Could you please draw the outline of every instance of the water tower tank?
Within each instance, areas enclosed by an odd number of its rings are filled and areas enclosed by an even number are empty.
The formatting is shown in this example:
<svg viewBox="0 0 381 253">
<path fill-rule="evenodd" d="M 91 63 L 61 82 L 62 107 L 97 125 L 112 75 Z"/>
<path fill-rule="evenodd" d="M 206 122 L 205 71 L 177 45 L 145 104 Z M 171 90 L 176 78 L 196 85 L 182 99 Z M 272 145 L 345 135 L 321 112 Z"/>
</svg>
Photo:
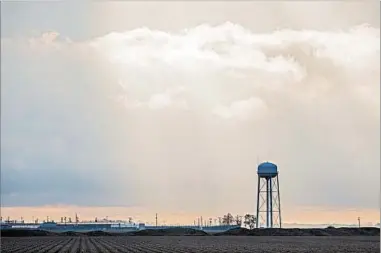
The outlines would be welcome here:
<svg viewBox="0 0 381 253">
<path fill-rule="evenodd" d="M 274 164 L 269 162 L 265 162 L 258 165 L 258 169 L 257 172 L 259 177 L 268 178 L 268 177 L 273 178 L 277 176 L 278 174 L 278 172 L 277 165 Z"/>
</svg>

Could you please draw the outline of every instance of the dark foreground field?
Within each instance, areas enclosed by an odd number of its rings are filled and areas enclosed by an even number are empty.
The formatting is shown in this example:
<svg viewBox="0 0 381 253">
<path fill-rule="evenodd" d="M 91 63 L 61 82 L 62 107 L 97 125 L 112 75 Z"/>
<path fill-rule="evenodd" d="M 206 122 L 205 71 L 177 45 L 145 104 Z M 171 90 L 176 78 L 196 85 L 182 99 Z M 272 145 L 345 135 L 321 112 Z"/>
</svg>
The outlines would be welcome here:
<svg viewBox="0 0 381 253">
<path fill-rule="evenodd" d="M 72 237 L 68 236 L 44 236 L 40 237 L 1 237 L 1 252 L 5 253 L 12 252 L 26 253 L 31 252 L 42 252 L 53 253 L 72 252 L 70 253 L 83 252 L 102 253 L 131 252 L 140 253 L 147 252 L 158 253 L 162 252 L 175 253 L 194 253 L 227 252 L 231 253 L 240 252 L 322 252 L 326 253 L 333 252 L 380 252 L 380 238 L 376 236 L 345 236 L 313 237 L 305 236 L 301 237 L 277 236 L 183 236 L 101 236 L 97 237 L 79 236 Z"/>
<path fill-rule="evenodd" d="M 42 230 L 4 229 L 0 230 L 1 237 L 25 237 L 46 236 L 44 237 L 53 236 L 129 236 L 376 236 L 380 237 L 380 228 L 369 227 L 353 228 L 344 227 L 338 228 L 325 228 L 301 229 L 297 228 L 281 229 L 277 228 L 265 229 L 257 229 L 249 230 L 245 228 L 232 229 L 221 233 L 209 234 L 203 231 L 186 228 L 174 228 L 133 231 L 122 233 L 112 233 L 104 231 L 80 232 L 75 232 L 71 231 L 65 232 L 51 232 Z"/>
</svg>

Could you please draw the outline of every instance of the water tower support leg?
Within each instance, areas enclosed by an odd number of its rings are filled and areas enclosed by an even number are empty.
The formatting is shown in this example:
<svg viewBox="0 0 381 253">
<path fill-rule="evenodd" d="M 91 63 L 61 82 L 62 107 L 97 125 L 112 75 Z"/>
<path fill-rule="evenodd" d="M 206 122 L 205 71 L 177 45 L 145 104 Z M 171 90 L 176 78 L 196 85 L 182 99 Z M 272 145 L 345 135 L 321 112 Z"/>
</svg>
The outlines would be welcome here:
<svg viewBox="0 0 381 253">
<path fill-rule="evenodd" d="M 269 211 L 270 223 L 270 227 L 273 228 L 273 203 L 272 199 L 273 197 L 272 182 L 272 178 L 269 178 L 269 203 L 270 201 L 269 205 L 270 209 Z"/>
<path fill-rule="evenodd" d="M 259 214 L 260 194 L 260 181 L 261 179 L 258 175 L 258 179 L 257 194 L 257 203 L 256 218 L 256 228 L 259 228 L 260 219 Z"/>
<path fill-rule="evenodd" d="M 269 228 L 270 226 L 270 186 L 269 182 L 270 184 L 269 178 L 266 178 L 266 227 Z"/>
<path fill-rule="evenodd" d="M 277 203 L 278 201 L 278 207 L 279 223 L 279 227 L 282 228 L 281 210 L 280 194 L 279 178 L 277 174 L 276 178 L 277 182 L 276 180 L 277 184 L 277 194 L 278 192 L 277 196 L 278 200 Z"/>
</svg>

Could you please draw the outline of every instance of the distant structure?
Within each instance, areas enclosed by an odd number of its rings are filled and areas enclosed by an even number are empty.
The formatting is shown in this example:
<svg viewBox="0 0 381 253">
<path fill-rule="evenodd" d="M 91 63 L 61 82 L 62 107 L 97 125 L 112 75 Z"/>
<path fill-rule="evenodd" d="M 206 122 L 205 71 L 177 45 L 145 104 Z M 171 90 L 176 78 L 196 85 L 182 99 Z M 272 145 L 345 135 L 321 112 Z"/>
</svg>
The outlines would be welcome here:
<svg viewBox="0 0 381 253">
<path fill-rule="evenodd" d="M 266 224 L 266 228 L 272 228 L 276 227 L 281 228 L 281 218 L 280 195 L 279 185 L 278 170 L 277 165 L 269 162 L 265 162 L 258 165 L 258 171 L 257 169 L 258 178 L 257 201 L 257 210 L 256 214 L 257 219 L 256 226 L 258 229 L 262 224 Z"/>
</svg>

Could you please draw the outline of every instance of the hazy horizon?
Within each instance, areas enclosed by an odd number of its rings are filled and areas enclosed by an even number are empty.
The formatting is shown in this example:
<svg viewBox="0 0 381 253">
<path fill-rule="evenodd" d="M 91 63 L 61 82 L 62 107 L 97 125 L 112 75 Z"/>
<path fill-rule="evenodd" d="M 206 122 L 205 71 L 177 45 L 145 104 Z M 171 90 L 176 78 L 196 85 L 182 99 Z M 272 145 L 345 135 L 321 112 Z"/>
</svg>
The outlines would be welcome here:
<svg viewBox="0 0 381 253">
<path fill-rule="evenodd" d="M 1 7 L 1 216 L 15 218 L 72 216 L 76 212 L 85 219 L 106 217 L 152 221 L 156 212 L 168 223 L 191 223 L 200 216 L 213 218 L 228 213 L 237 214 L 254 213 L 256 205 L 256 163 L 267 160 L 278 164 L 283 222 L 287 223 L 330 224 L 356 224 L 358 215 L 365 222 L 379 223 L 380 207 L 380 26 L 379 2 L 228 2 L 126 2 L 72 3 L 63 2 L 2 2 Z"/>
</svg>

